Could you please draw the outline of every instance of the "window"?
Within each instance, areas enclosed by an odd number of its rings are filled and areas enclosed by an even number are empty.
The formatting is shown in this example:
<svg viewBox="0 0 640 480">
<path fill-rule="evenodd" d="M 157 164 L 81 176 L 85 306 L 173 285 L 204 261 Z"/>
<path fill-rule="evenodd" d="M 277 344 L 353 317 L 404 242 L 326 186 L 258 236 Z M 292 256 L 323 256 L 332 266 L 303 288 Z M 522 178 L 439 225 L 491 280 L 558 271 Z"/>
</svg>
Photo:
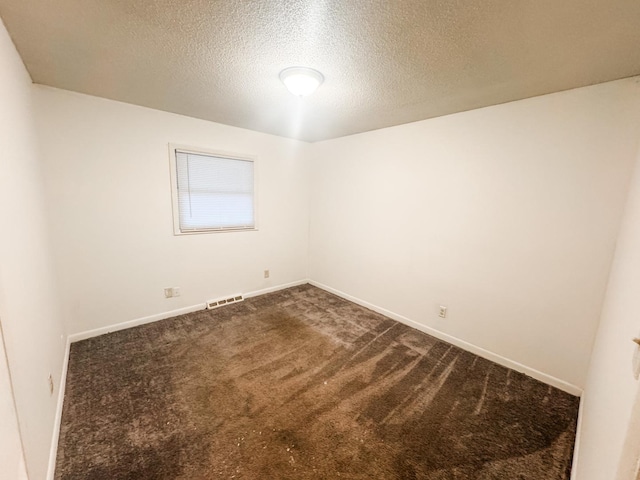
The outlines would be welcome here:
<svg viewBox="0 0 640 480">
<path fill-rule="evenodd" d="M 254 160 L 233 155 L 194 150 L 171 146 L 171 170 L 173 197 L 174 233 L 178 234 L 255 229 L 256 225 L 255 216 Z"/>
</svg>

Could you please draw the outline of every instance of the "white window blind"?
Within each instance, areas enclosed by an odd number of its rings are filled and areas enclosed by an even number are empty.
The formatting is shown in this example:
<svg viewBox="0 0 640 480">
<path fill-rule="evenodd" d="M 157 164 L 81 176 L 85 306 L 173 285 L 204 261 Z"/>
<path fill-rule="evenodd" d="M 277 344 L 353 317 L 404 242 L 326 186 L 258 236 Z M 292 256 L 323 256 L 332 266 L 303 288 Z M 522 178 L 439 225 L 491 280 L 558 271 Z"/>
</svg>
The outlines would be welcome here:
<svg viewBox="0 0 640 480">
<path fill-rule="evenodd" d="M 208 230 L 246 229 L 255 228 L 254 195 L 254 162 L 250 160 L 232 158 L 175 150 L 178 207 L 179 213 L 179 227 L 181 232 Z"/>
</svg>

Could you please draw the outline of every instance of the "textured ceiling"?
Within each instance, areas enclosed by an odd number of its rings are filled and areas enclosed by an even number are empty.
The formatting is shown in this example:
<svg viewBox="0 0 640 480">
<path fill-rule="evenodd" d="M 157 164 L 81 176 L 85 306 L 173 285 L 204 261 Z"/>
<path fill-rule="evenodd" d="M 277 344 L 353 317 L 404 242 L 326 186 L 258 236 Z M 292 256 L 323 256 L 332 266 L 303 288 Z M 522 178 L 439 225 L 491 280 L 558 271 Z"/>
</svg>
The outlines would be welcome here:
<svg viewBox="0 0 640 480">
<path fill-rule="evenodd" d="M 245 128 L 310 141 L 326 139 L 640 74 L 640 0 L 440 0 L 265 0 L 261 1 L 205 0 L 0 0 L 0 13 L 35 83 L 43 84 Z M 311 66 L 324 74 L 325 82 L 313 96 L 300 100 L 288 93 L 277 77 L 283 68 L 295 65 Z"/>
</svg>

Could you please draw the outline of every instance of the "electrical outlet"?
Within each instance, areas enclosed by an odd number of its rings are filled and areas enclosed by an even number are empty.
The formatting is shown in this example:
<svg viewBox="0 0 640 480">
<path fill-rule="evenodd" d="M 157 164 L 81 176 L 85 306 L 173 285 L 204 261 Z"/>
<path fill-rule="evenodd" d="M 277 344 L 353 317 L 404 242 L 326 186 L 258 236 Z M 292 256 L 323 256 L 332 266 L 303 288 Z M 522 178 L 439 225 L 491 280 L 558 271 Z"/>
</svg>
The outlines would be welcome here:
<svg viewBox="0 0 640 480">
<path fill-rule="evenodd" d="M 53 395 L 54 391 L 54 384 L 52 374 L 50 373 L 48 377 L 48 382 L 50 394 L 50 396 Z"/>
<path fill-rule="evenodd" d="M 447 314 L 447 308 L 448 307 L 440 305 L 442 306 L 439 306 L 439 317 L 444 318 L 446 318 Z"/>
<path fill-rule="evenodd" d="M 164 288 L 164 292 L 165 298 L 169 298 L 176 297 L 180 296 L 181 292 L 180 291 L 180 287 L 167 287 L 169 288 Z"/>
<path fill-rule="evenodd" d="M 267 268 L 265 271 L 264 269 L 264 278 L 267 279 L 270 277 L 270 272 Z"/>
</svg>

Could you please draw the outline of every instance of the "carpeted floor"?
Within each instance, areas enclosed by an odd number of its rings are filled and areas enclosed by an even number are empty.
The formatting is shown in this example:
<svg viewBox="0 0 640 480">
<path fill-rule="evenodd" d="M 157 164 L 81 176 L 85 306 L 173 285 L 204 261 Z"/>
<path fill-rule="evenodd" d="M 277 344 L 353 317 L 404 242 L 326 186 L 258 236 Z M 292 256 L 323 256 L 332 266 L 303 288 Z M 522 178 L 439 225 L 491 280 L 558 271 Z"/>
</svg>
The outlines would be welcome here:
<svg viewBox="0 0 640 480">
<path fill-rule="evenodd" d="M 578 398 L 469 353 L 307 284 L 258 297 L 211 311 L 198 312 L 72 344 L 57 460 L 56 479 L 413 479 L 526 479 L 549 480 L 569 478 L 578 406 Z"/>
</svg>

